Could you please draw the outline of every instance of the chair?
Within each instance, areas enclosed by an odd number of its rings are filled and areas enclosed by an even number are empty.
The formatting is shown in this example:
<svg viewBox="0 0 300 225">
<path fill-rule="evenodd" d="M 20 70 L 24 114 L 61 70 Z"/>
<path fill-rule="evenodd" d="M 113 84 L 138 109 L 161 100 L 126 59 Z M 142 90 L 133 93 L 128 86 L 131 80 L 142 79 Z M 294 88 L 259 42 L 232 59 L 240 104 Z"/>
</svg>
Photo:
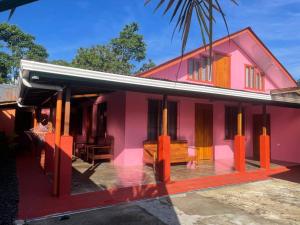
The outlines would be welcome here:
<svg viewBox="0 0 300 225">
<path fill-rule="evenodd" d="M 88 139 L 84 141 L 84 140 L 74 142 L 73 151 L 74 151 L 73 154 L 74 155 L 78 157 L 87 161 L 88 157 L 87 159 L 87 147 L 91 145 L 95 145 L 95 143 L 94 139 L 88 138 L 86 138 Z"/>
<path fill-rule="evenodd" d="M 100 138 L 99 138 L 96 145 L 88 145 L 86 146 L 87 150 L 87 161 L 92 161 L 92 164 L 94 164 L 95 160 L 106 159 L 112 160 L 112 153 L 113 149 L 114 139 L 112 136 L 106 136 L 108 137 Z"/>
</svg>

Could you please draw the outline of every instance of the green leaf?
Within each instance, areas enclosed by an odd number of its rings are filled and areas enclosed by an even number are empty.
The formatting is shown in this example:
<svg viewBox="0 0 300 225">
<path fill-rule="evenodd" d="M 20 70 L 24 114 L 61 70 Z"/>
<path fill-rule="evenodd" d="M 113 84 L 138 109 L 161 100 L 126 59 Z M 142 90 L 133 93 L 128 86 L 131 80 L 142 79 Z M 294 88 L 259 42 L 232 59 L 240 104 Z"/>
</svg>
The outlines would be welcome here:
<svg viewBox="0 0 300 225">
<path fill-rule="evenodd" d="M 172 39 L 176 30 L 181 33 L 182 41 L 181 53 L 183 54 L 186 48 L 190 31 L 190 27 L 192 23 L 193 13 L 195 11 L 202 41 L 206 47 L 206 39 L 208 39 L 210 48 L 210 55 L 212 55 L 211 51 L 213 36 L 213 24 L 215 21 L 213 14 L 216 13 L 220 14 L 222 18 L 229 35 L 229 30 L 224 11 L 223 10 L 219 3 L 219 0 L 167 0 L 157 0 L 159 2 L 156 6 L 155 11 L 162 7 L 166 2 L 166 7 L 163 12 L 164 16 L 168 12 L 172 10 L 170 21 L 172 22 L 175 17 L 177 17 L 177 20 L 173 30 Z M 237 0 L 227 0 L 233 4 L 237 5 Z M 145 5 L 146 5 L 150 2 L 155 0 L 146 0 Z M 176 6 L 173 8 L 174 4 Z"/>
</svg>

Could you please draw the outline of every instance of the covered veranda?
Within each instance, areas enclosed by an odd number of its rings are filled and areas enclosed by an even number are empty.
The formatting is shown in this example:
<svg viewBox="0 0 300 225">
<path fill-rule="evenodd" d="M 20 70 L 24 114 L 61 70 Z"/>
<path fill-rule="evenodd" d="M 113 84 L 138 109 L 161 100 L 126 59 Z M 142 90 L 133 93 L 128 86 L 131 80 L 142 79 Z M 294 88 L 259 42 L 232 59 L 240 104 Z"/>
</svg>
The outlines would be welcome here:
<svg viewBox="0 0 300 225">
<path fill-rule="evenodd" d="M 22 68 L 20 82 L 20 91 L 18 103 L 20 107 L 34 107 L 37 115 L 44 108 L 49 108 L 50 126 L 53 131 L 45 134 L 45 159 L 41 164 L 46 174 L 52 174 L 51 189 L 52 195 L 61 197 L 68 196 L 72 193 L 78 193 L 94 191 L 113 190 L 124 187 L 135 187 L 152 184 L 160 185 L 187 179 L 188 180 L 204 177 L 210 177 L 213 186 L 214 181 L 219 180 L 215 177 L 227 174 L 241 174 L 262 168 L 276 171 L 283 168 L 280 162 L 271 164 L 270 159 L 270 150 L 269 137 L 266 131 L 266 121 L 264 124 L 260 141 L 260 162 L 247 160 L 245 154 L 245 138 L 242 132 L 242 109 L 240 106 L 237 120 L 238 128 L 234 143 L 234 161 L 228 164 L 214 161 L 199 163 L 197 168 L 193 170 L 188 170 L 185 165 L 170 165 L 170 146 L 171 142 L 167 132 L 167 98 L 177 96 L 234 101 L 239 106 L 243 103 L 257 104 L 263 111 L 266 119 L 266 105 L 278 105 L 286 107 L 298 107 L 297 103 L 292 103 L 282 99 L 274 100 L 271 95 L 255 93 L 182 83 L 112 74 L 26 61 L 21 61 Z M 161 95 L 164 103 L 162 122 L 162 134 L 158 139 L 157 162 L 152 166 L 144 166 L 125 170 L 114 166 L 108 162 L 91 164 L 83 160 L 75 154 L 74 142 L 72 132 L 72 121 L 71 112 L 72 106 L 81 101 L 88 101 L 102 94 L 116 93 L 121 90 L 142 93 L 150 93 Z M 97 173 L 98 169 L 102 171 Z"/>
</svg>

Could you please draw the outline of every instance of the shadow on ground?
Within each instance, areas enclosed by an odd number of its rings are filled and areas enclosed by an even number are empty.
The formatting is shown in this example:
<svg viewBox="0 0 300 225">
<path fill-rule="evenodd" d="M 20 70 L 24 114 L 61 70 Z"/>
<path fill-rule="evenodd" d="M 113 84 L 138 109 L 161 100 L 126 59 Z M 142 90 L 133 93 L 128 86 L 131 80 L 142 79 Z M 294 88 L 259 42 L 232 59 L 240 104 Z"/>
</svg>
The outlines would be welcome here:
<svg viewBox="0 0 300 225">
<path fill-rule="evenodd" d="M 0 225 L 8 225 L 12 224 L 16 217 L 18 212 L 18 204 L 19 200 L 18 189 L 18 185 L 16 173 L 16 165 L 15 158 L 14 154 L 7 151 L 7 146 L 0 146 L 1 153 L 0 162 Z"/>
<path fill-rule="evenodd" d="M 289 171 L 274 175 L 271 176 L 274 178 L 284 180 L 300 184 L 300 165 L 296 166 L 287 167 L 289 168 Z"/>
</svg>

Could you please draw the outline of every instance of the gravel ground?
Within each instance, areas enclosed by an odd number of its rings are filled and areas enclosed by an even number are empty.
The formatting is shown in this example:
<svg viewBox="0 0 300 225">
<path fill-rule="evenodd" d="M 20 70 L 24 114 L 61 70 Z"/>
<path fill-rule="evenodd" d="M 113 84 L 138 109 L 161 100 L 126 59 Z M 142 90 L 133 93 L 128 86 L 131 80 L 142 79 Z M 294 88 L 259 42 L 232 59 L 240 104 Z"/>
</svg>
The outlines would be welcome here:
<svg viewBox="0 0 300 225">
<path fill-rule="evenodd" d="M 13 224 L 13 222 L 17 216 L 18 210 L 18 203 L 19 199 L 18 192 L 18 184 L 16 172 L 16 162 L 14 154 L 10 154 L 5 151 L 7 148 L 0 146 L 1 153 L 0 160 L 0 225 L 8 225 Z"/>
</svg>

